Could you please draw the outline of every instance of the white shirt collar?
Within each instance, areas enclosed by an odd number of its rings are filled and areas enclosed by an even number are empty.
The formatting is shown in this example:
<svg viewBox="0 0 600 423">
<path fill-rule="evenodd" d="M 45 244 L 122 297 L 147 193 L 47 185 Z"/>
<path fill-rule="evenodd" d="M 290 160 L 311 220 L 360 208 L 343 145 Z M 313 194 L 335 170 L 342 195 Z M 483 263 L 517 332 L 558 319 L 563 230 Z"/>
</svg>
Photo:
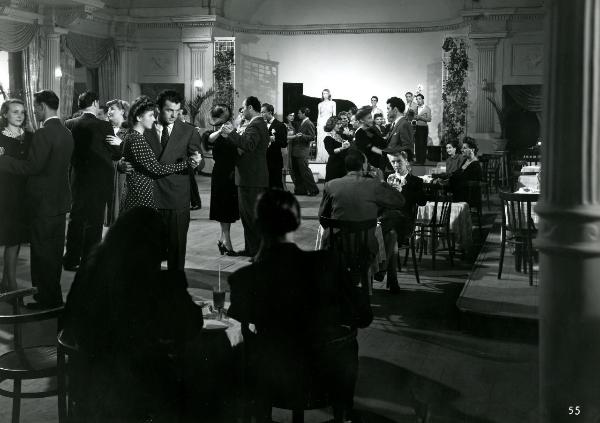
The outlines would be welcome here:
<svg viewBox="0 0 600 423">
<path fill-rule="evenodd" d="M 59 117 L 57 116 L 52 116 L 50 117 L 45 120 L 44 121 L 42 124 L 43 125 L 47 124 L 45 123 L 52 119 L 59 119 Z"/>
</svg>

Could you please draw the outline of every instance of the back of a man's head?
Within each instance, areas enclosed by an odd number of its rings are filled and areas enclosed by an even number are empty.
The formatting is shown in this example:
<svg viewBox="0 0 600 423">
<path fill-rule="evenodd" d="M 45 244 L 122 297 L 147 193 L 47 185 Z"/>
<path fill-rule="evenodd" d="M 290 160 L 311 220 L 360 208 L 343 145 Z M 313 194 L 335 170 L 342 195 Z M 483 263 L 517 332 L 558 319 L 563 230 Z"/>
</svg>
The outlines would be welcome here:
<svg viewBox="0 0 600 423">
<path fill-rule="evenodd" d="M 86 109 L 92 106 L 94 102 L 99 100 L 99 99 L 98 95 L 94 92 L 90 91 L 87 91 L 79 95 L 78 100 L 78 107 L 81 111 L 82 110 Z"/>
<path fill-rule="evenodd" d="M 53 91 L 49 90 L 42 90 L 34 93 L 34 102 L 40 104 L 45 104 L 50 109 L 56 111 L 59 107 L 59 99 L 57 95 Z"/>
<path fill-rule="evenodd" d="M 349 151 L 344 160 L 346 172 L 361 171 L 365 162 L 365 157 L 361 152 L 354 150 L 349 150 Z"/>
</svg>

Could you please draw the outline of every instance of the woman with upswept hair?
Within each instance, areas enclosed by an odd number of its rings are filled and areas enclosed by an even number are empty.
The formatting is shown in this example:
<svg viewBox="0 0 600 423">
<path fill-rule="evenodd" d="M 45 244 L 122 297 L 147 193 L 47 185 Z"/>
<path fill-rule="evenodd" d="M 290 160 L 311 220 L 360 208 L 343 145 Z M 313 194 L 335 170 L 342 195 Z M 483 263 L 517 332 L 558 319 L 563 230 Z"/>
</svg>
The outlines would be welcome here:
<svg viewBox="0 0 600 423">
<path fill-rule="evenodd" d="M 16 275 L 17 261 L 21 243 L 29 241 L 28 212 L 25 197 L 27 177 L 5 173 L 0 173 L 0 245 L 4 246 L 4 255 L 2 279 L 0 286 L 0 292 L 17 289 Z M 27 114 L 25 104 L 21 99 L 7 99 L 0 108 L 0 154 L 23 160 L 27 158 L 29 147 L 34 133 L 27 130 Z"/>
</svg>

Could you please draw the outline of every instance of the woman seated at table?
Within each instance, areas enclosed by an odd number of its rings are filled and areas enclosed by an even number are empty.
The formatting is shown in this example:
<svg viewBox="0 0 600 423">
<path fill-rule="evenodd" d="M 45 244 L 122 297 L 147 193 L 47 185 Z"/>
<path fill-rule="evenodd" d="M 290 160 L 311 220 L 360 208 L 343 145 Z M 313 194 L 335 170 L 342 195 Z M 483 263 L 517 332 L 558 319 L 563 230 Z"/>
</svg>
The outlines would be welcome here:
<svg viewBox="0 0 600 423">
<path fill-rule="evenodd" d="M 188 293 L 185 275 L 182 271 L 161 271 L 161 261 L 164 255 L 165 230 L 159 213 L 147 207 L 136 207 L 121 214 L 87 262 L 76 275 L 67 298 L 64 320 L 64 329 L 80 347 L 76 362 L 70 362 L 70 384 L 82 422 L 139 422 L 143 421 L 166 422 L 179 421 L 182 412 L 180 375 L 187 373 L 176 359 L 183 355 L 188 343 L 195 339 L 203 327 L 202 308 L 195 305 Z"/>
<path fill-rule="evenodd" d="M 447 184 L 452 174 L 453 174 L 460 169 L 466 159 L 459 151 L 459 144 L 457 140 L 452 140 L 447 143 L 445 147 L 448 156 L 445 162 L 445 172 L 436 174 L 432 174 L 432 179 L 433 177 L 435 183 Z"/>
<path fill-rule="evenodd" d="M 254 327 L 255 337 L 249 331 L 244 336 L 249 362 L 248 367 L 253 373 L 254 392 L 256 396 L 258 421 L 270 422 L 271 404 L 286 404 L 292 409 L 303 409 L 309 392 L 320 398 L 321 390 L 325 391 L 337 410 L 351 410 L 358 367 L 358 348 L 355 328 L 368 326 L 372 318 L 371 313 L 359 313 L 358 289 L 354 287 L 349 274 L 338 256 L 330 251 L 303 251 L 294 242 L 294 234 L 301 222 L 300 207 L 295 197 L 287 191 L 269 190 L 260 197 L 257 204 L 257 224 L 263 240 L 254 263 L 237 271 L 230 276 L 231 302 L 228 315 L 241 322 L 246 327 Z M 335 421 L 344 421 L 341 415 Z"/>
<path fill-rule="evenodd" d="M 469 182 L 481 182 L 483 177 L 482 167 L 476 155 L 478 151 L 478 147 L 474 139 L 470 137 L 465 137 L 462 146 L 462 154 L 465 158 L 465 160 L 458 170 L 451 175 L 449 180 L 454 202 L 468 201 L 470 197 L 469 193 Z"/>
</svg>

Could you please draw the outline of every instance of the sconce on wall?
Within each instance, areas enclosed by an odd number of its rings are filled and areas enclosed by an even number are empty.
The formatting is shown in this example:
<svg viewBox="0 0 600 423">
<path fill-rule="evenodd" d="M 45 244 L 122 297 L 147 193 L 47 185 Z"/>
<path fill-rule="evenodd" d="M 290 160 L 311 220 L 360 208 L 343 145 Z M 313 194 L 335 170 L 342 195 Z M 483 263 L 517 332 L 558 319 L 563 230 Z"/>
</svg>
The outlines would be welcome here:
<svg viewBox="0 0 600 423">
<path fill-rule="evenodd" d="M 63 76 L 61 67 L 59 66 L 57 67 L 56 67 L 54 72 L 55 78 L 61 78 Z"/>
<path fill-rule="evenodd" d="M 482 81 L 481 86 L 482 87 L 480 87 L 482 91 L 492 92 L 495 91 L 494 86 L 495 85 L 491 82 L 488 82 L 488 80 L 484 78 Z"/>
<path fill-rule="evenodd" d="M 195 79 L 193 85 L 196 90 L 201 90 L 203 87 L 203 81 L 200 79 Z"/>
</svg>

